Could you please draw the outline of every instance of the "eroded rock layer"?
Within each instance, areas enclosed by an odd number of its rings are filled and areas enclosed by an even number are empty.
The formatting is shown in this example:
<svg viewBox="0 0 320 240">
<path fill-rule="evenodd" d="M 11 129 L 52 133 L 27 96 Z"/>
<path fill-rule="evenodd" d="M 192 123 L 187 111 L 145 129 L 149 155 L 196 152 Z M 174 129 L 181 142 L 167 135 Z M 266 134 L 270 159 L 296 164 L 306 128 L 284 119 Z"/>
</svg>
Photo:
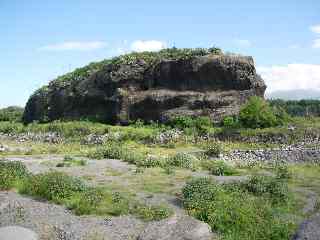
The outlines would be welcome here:
<svg viewBox="0 0 320 240">
<path fill-rule="evenodd" d="M 201 56 L 193 56 L 189 58 L 173 59 L 160 59 L 151 63 L 141 59 L 125 63 L 114 63 L 106 62 L 98 70 L 92 71 L 88 70 L 80 76 L 74 75 L 71 80 L 65 81 L 58 79 L 53 81 L 47 86 L 39 90 L 31 96 L 26 106 L 24 117 L 24 122 L 28 123 L 35 120 L 42 121 L 50 121 L 60 119 L 74 120 L 83 119 L 92 119 L 103 122 L 112 123 L 125 123 L 131 120 L 142 119 L 148 121 L 165 121 L 169 118 L 179 115 L 196 116 L 208 116 L 214 120 L 218 120 L 227 115 L 237 114 L 241 105 L 251 96 L 255 95 L 263 97 L 266 87 L 260 76 L 256 74 L 253 59 L 249 57 L 236 56 L 219 54 L 208 54 Z"/>
</svg>

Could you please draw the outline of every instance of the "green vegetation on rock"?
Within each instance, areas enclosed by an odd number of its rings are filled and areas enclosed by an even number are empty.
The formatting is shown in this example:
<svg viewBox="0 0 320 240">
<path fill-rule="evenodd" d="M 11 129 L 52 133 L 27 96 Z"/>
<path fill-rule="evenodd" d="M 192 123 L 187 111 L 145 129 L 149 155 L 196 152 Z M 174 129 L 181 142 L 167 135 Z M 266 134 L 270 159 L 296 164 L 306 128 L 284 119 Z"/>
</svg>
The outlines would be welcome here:
<svg viewBox="0 0 320 240">
<path fill-rule="evenodd" d="M 194 179 L 187 183 L 183 190 L 184 205 L 190 214 L 203 221 L 208 223 L 214 231 L 218 231 L 222 235 L 222 239 L 230 239 L 234 240 L 239 239 L 258 240 L 283 239 L 289 239 L 296 224 L 280 217 L 280 213 L 285 212 L 291 202 L 282 202 L 283 197 L 288 197 L 288 192 L 284 190 L 286 185 L 286 182 L 278 182 L 270 176 L 267 180 L 255 177 L 243 184 L 235 184 L 219 185 L 206 178 Z"/>
<path fill-rule="evenodd" d="M 90 214 L 110 216 L 116 216 L 132 214 L 146 221 L 157 221 L 168 217 L 172 214 L 172 210 L 165 206 L 161 205 L 154 205 L 150 206 L 143 204 L 136 200 L 131 196 L 109 190 L 109 188 L 88 186 L 83 180 L 77 177 L 70 176 L 64 173 L 54 171 L 38 174 L 33 174 L 29 173 L 24 165 L 20 162 L 14 162 L 0 161 L 0 190 L 9 190 L 15 188 L 22 194 L 64 205 L 79 215 Z"/>
<path fill-rule="evenodd" d="M 104 67 L 108 65 L 112 66 L 112 68 L 117 69 L 117 66 L 122 65 L 133 65 L 142 62 L 151 66 L 155 64 L 164 59 L 167 60 L 172 60 L 187 59 L 198 56 L 204 56 L 210 54 L 219 55 L 223 54 L 222 53 L 221 49 L 214 47 L 210 48 L 194 48 L 196 49 L 188 48 L 181 49 L 177 48 L 170 48 L 161 50 L 157 52 L 134 52 L 126 54 L 110 59 L 106 59 L 102 61 L 98 62 L 94 62 L 82 68 L 78 68 L 72 72 L 68 73 L 57 78 L 53 83 L 61 86 L 65 86 L 69 84 L 73 81 L 79 81 L 90 76 L 91 74 L 100 70 Z"/>
</svg>

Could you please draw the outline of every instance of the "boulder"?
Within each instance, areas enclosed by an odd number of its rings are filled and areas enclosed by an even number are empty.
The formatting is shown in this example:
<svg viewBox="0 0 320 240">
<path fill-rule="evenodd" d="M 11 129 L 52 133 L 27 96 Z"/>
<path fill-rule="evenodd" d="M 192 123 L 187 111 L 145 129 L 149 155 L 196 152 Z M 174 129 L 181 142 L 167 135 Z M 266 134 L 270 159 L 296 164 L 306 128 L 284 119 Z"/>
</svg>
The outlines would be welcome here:
<svg viewBox="0 0 320 240">
<path fill-rule="evenodd" d="M 173 240 L 171 239 L 180 240 L 213 240 L 214 236 L 210 229 L 209 225 L 205 223 L 199 221 L 187 216 L 182 217 L 174 216 L 173 217 L 157 222 L 153 222 L 148 225 L 139 237 L 138 240 Z"/>
<path fill-rule="evenodd" d="M 90 65 L 61 77 L 35 92 L 30 98 L 26 106 L 23 119 L 26 124 L 35 121 L 51 121 L 59 119 L 69 120 L 90 119 L 108 123 L 127 123 L 132 120 L 141 119 L 147 121 L 165 121 L 176 116 L 208 116 L 213 120 L 220 120 L 225 116 L 239 113 L 240 105 L 246 102 L 248 98 L 255 95 L 264 97 L 266 86 L 260 76 L 256 74 L 253 58 L 249 57 L 208 53 L 210 54 L 180 58 L 162 57 L 152 61 L 143 60 L 143 55 L 136 57 L 131 61 L 131 55 L 126 56 L 126 61 L 115 60 L 99 63 L 99 68 L 94 68 Z"/>
</svg>

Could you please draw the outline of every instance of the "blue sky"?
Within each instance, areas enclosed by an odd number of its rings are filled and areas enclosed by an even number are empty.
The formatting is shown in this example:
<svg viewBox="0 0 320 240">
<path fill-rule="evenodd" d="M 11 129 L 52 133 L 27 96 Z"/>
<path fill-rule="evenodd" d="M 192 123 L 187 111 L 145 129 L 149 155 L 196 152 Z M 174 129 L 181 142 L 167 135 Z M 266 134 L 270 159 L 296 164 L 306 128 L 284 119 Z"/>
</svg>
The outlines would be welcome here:
<svg viewBox="0 0 320 240">
<path fill-rule="evenodd" d="M 12 0 L 0 0 L 0 78 L 1 82 L 0 95 L 0 107 L 11 105 L 24 105 L 27 99 L 32 92 L 57 76 L 88 63 L 133 50 L 154 50 L 164 47 L 209 47 L 213 45 L 220 47 L 224 50 L 254 56 L 257 67 L 269 86 L 269 91 L 306 88 L 320 89 L 320 1 L 312 0 L 271 0 L 267 1 L 247 0 L 232 0 L 226 1 L 204 0 L 192 1 L 180 0 L 144 1 L 70 0 L 57 0 L 53 1 L 33 0 L 24 1 Z"/>
</svg>

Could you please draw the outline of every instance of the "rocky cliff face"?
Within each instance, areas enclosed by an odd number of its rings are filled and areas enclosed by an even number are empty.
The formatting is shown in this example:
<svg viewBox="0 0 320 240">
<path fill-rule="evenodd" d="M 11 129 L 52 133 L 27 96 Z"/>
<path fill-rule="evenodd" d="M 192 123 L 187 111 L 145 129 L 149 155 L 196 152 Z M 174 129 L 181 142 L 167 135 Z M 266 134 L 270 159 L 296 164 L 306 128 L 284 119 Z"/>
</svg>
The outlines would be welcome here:
<svg viewBox="0 0 320 240">
<path fill-rule="evenodd" d="M 35 120 L 44 121 L 50 121 L 58 119 L 91 119 L 111 123 L 125 123 L 131 120 L 141 119 L 146 120 L 164 121 L 169 118 L 179 115 L 198 116 L 208 116 L 214 120 L 220 119 L 224 116 L 238 113 L 240 105 L 244 103 L 250 96 L 257 95 L 263 97 L 266 87 L 262 79 L 256 73 L 252 57 L 232 56 L 214 53 L 207 53 L 186 57 L 176 58 L 170 57 L 146 58 L 128 55 L 125 61 L 105 61 L 98 64 L 92 64 L 51 82 L 48 86 L 44 87 L 31 96 L 26 106 L 24 116 L 24 122 L 28 123 Z"/>
</svg>

